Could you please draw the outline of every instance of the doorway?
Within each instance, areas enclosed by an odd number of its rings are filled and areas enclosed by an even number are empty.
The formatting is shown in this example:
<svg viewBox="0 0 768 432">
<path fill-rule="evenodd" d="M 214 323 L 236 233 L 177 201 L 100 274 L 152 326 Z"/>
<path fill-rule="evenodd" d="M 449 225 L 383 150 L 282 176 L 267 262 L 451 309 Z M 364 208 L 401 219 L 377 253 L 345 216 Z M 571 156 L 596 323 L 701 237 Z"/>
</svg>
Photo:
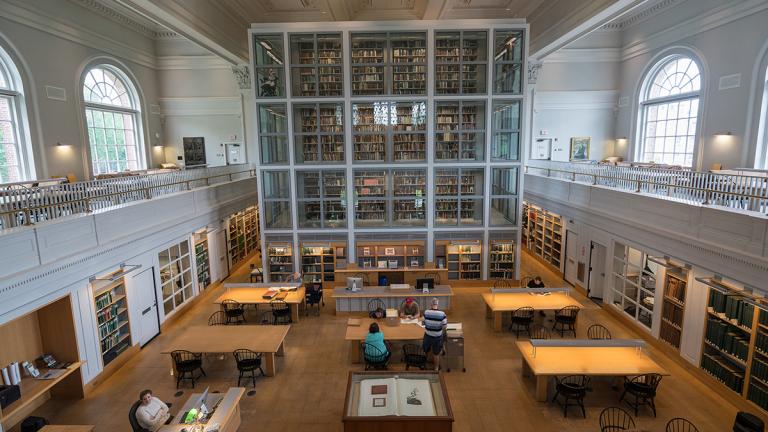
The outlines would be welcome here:
<svg viewBox="0 0 768 432">
<path fill-rule="evenodd" d="M 589 270 L 587 292 L 588 297 L 592 298 L 603 299 L 603 294 L 605 285 L 606 265 L 606 256 L 607 250 L 605 246 L 599 243 L 592 241 L 590 247 L 590 253 Z"/>
<path fill-rule="evenodd" d="M 578 233 L 570 230 L 566 230 L 565 260 L 564 269 L 564 279 L 574 286 L 578 284 L 578 269 L 577 262 L 578 240 Z"/>
<path fill-rule="evenodd" d="M 160 322 L 155 281 L 154 267 L 151 267 L 133 277 L 133 281 L 138 300 L 141 313 L 139 323 L 141 331 L 139 340 L 140 346 L 144 346 L 160 333 Z"/>
</svg>

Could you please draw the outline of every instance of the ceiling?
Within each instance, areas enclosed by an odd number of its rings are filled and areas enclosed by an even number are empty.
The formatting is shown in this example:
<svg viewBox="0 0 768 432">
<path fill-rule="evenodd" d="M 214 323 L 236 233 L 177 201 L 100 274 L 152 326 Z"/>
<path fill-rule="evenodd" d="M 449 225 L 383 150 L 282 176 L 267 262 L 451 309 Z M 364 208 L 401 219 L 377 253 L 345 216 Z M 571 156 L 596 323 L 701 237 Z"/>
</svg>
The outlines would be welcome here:
<svg viewBox="0 0 768 432">
<path fill-rule="evenodd" d="M 247 29 L 254 23 L 354 21 L 480 19 L 525 18 L 531 25 L 531 52 L 555 42 L 601 14 L 612 18 L 646 0 L 98 0 L 102 2 L 116 3 L 182 35 L 218 54 L 233 63 L 247 63 L 248 53 Z"/>
</svg>

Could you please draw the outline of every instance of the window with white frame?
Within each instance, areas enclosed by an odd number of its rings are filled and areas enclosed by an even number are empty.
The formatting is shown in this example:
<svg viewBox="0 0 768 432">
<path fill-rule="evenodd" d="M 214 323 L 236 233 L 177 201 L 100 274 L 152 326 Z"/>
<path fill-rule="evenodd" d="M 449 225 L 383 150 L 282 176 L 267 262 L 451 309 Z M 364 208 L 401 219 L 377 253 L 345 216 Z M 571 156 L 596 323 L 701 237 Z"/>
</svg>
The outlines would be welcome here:
<svg viewBox="0 0 768 432">
<path fill-rule="evenodd" d="M 140 104 L 135 88 L 126 75 L 113 66 L 99 65 L 87 70 L 83 83 L 83 93 L 93 175 L 130 170 L 142 169 L 144 165 L 142 150 Z"/>
<path fill-rule="evenodd" d="M 0 47 L 0 183 L 16 182 L 29 179 L 23 142 L 25 134 L 21 130 L 22 107 L 23 89 L 15 66 L 5 51 Z"/>
<path fill-rule="evenodd" d="M 764 72 L 763 93 L 758 133 L 757 152 L 755 163 L 755 168 L 762 169 L 768 169 L 768 68 Z M 768 55 L 765 59 L 763 64 L 768 63 Z"/>
<path fill-rule="evenodd" d="M 640 133 L 638 157 L 643 162 L 687 166 L 693 166 L 694 157 L 701 85 L 701 75 L 699 66 L 694 59 L 679 54 L 661 60 L 648 74 L 640 99 L 641 112 L 639 129 Z"/>
<path fill-rule="evenodd" d="M 185 240 L 182 242 L 174 245 L 160 252 L 158 256 L 163 299 L 163 307 L 165 315 L 171 314 L 171 312 L 193 296 L 193 278 L 189 242 Z"/>
</svg>

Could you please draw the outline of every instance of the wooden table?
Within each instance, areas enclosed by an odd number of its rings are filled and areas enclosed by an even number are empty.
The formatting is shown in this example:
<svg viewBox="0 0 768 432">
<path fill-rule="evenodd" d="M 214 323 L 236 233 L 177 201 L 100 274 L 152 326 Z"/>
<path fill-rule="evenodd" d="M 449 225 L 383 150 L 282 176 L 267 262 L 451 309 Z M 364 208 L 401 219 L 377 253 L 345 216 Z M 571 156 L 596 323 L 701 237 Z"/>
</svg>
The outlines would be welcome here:
<svg viewBox="0 0 768 432">
<path fill-rule="evenodd" d="M 218 326 L 196 325 L 188 327 L 167 343 L 167 348 L 162 351 L 163 354 L 169 354 L 175 350 L 185 350 L 195 353 L 209 353 L 214 354 L 231 353 L 237 349 L 248 349 L 255 352 L 263 353 L 265 362 L 265 376 L 274 376 L 276 372 L 275 355 L 284 356 L 284 340 L 291 325 L 265 326 L 248 325 L 232 326 Z"/>
<path fill-rule="evenodd" d="M 229 388 L 227 392 L 223 394 L 219 393 L 210 393 L 206 399 L 206 407 L 214 407 L 217 402 L 221 401 L 213 414 L 211 415 L 206 424 L 211 425 L 218 423 L 220 426 L 219 432 L 233 432 L 237 431 L 241 423 L 240 400 L 245 392 L 245 388 L 238 387 L 234 388 Z M 194 408 L 202 393 L 193 393 L 187 400 L 177 413 L 170 424 L 160 427 L 157 432 L 179 432 L 186 428 L 189 430 L 189 426 L 181 423 L 183 415 L 192 408 Z"/>
<path fill-rule="evenodd" d="M 563 292 L 552 292 L 547 295 L 533 294 L 524 291 L 519 293 L 483 293 L 482 296 L 486 304 L 488 311 L 492 314 L 494 331 L 499 332 L 502 330 L 502 317 L 504 312 L 510 312 L 522 307 L 531 307 L 535 310 L 557 310 L 567 306 L 576 306 L 583 309 L 583 305 L 569 295 Z"/>
<path fill-rule="evenodd" d="M 670 374 L 655 362 L 641 349 L 634 347 L 537 347 L 534 356 L 533 347 L 529 341 L 517 341 L 516 344 L 522 355 L 522 373 L 524 377 L 532 375 L 536 376 L 536 399 L 541 402 L 548 401 L 548 380 L 554 376 L 580 375 L 617 377 L 624 376 L 633 376 L 651 373 L 656 373 L 662 375 Z"/>
<path fill-rule="evenodd" d="M 350 342 L 350 362 L 355 363 L 360 363 L 360 343 L 364 341 L 371 323 L 377 322 L 387 341 L 419 341 L 423 340 L 424 328 L 417 324 L 402 324 L 395 326 L 389 326 L 385 324 L 385 320 L 376 320 L 369 318 L 359 318 L 360 326 L 352 326 L 348 325 L 346 330 L 345 339 Z"/>
<path fill-rule="evenodd" d="M 21 398 L 0 410 L 0 430 L 8 430 L 19 423 L 41 404 L 45 402 L 50 397 L 75 398 L 84 398 L 82 377 L 80 368 L 85 362 L 75 362 L 65 369 L 62 375 L 50 380 L 41 380 L 28 377 L 24 377 L 20 383 L 21 391 Z M 41 376 L 46 373 L 48 369 L 40 369 Z"/>
<path fill-rule="evenodd" d="M 39 432 L 92 432 L 96 429 L 94 425 L 47 425 L 42 428 Z"/>
<path fill-rule="evenodd" d="M 273 284 L 225 284 L 225 290 L 214 302 L 219 304 L 228 299 L 236 301 L 241 304 L 259 305 L 263 304 L 267 305 L 273 300 L 262 297 L 270 287 L 283 287 L 296 288 L 296 291 L 287 292 L 287 297 L 283 300 L 290 306 L 292 322 L 299 322 L 299 309 L 300 305 L 305 304 L 305 288 L 299 284 L 282 284 L 277 283 Z"/>
<path fill-rule="evenodd" d="M 332 297 L 335 299 L 336 307 L 336 312 L 368 312 L 367 306 L 369 301 L 375 299 L 381 299 L 387 308 L 392 308 L 399 309 L 400 305 L 404 302 L 406 298 L 411 297 L 418 303 L 422 312 L 431 306 L 431 302 L 432 298 L 438 298 L 440 303 L 440 310 L 449 310 L 453 293 L 452 288 L 448 285 L 437 285 L 427 294 L 415 289 L 399 290 L 393 290 L 389 287 L 375 286 L 365 286 L 359 291 L 354 292 L 343 287 L 334 288 Z"/>
</svg>

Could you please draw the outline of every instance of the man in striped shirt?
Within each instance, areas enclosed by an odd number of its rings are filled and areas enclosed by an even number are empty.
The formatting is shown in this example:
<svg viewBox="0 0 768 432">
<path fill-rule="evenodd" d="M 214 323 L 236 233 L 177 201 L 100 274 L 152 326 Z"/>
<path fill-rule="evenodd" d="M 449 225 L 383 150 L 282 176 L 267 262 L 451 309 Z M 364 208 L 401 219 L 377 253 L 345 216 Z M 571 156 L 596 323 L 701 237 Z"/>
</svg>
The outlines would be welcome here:
<svg viewBox="0 0 768 432">
<path fill-rule="evenodd" d="M 447 324 L 447 316 L 444 311 L 439 310 L 439 302 L 437 298 L 433 298 L 431 308 L 424 312 L 424 322 L 425 332 L 423 340 L 423 349 L 427 354 L 431 351 L 434 359 L 435 371 L 439 371 L 439 356 L 442 351 L 443 337 Z"/>
</svg>

